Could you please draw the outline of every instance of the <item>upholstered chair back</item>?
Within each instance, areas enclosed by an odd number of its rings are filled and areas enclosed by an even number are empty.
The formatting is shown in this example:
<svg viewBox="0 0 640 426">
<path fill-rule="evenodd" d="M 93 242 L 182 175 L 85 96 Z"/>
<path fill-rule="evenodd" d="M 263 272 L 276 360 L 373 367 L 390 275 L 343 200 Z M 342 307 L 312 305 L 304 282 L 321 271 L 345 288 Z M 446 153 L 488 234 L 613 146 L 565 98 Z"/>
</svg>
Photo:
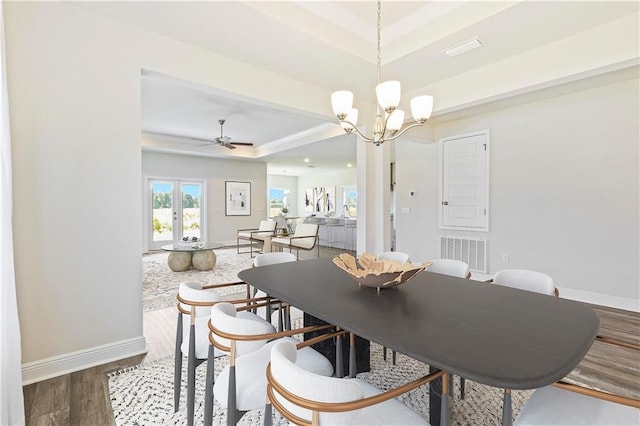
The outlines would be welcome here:
<svg viewBox="0 0 640 426">
<path fill-rule="evenodd" d="M 429 261 L 429 262 L 433 263 L 425 269 L 431 272 L 463 278 L 467 278 L 469 274 L 469 265 L 463 261 L 451 259 L 434 259 Z"/>
<path fill-rule="evenodd" d="M 261 220 L 259 226 L 258 231 L 272 232 L 275 230 L 276 226 L 276 221 L 268 220 Z"/>
<path fill-rule="evenodd" d="M 496 284 L 529 291 L 550 295 L 554 295 L 555 287 L 553 279 L 549 276 L 541 272 L 518 269 L 499 270 L 493 277 L 493 283 Z"/>
<path fill-rule="evenodd" d="M 225 302 L 220 302 L 211 307 L 211 321 L 214 327 L 221 331 L 228 333 L 242 335 L 255 335 L 275 333 L 275 328 L 269 323 L 258 318 L 238 317 L 236 309 L 232 304 Z M 265 344 L 268 340 L 260 340 L 256 341 L 238 341 L 236 345 L 236 350 L 238 356 L 257 350 Z M 214 336 L 216 341 L 225 346 L 230 346 L 229 340 L 218 336 Z"/>
<path fill-rule="evenodd" d="M 382 260 L 391 260 L 396 261 L 403 264 L 409 262 L 410 256 L 406 253 L 395 251 L 388 251 L 390 252 L 386 252 L 380 253 L 377 257 L 377 259 Z"/>
<path fill-rule="evenodd" d="M 361 399 L 365 396 L 362 388 L 356 383 L 348 379 L 342 379 L 322 376 L 308 371 L 295 364 L 297 357 L 297 350 L 295 342 L 283 340 L 275 343 L 271 350 L 271 371 L 274 379 L 290 392 L 302 398 L 331 403 L 352 401 Z M 350 414 L 340 413 L 320 413 L 320 424 L 350 424 L 346 419 Z M 311 411 L 294 405 L 276 393 L 276 398 L 292 413 L 304 419 L 311 421 Z"/>
<path fill-rule="evenodd" d="M 211 306 L 195 306 L 195 340 L 196 358 L 201 359 L 207 358 L 208 346 L 208 323 Z M 201 282 L 183 282 L 179 284 L 178 293 L 182 299 L 194 302 L 203 302 L 208 303 L 217 302 L 221 300 L 218 294 L 212 290 L 203 290 Z M 182 339 L 181 350 L 183 354 L 187 355 L 189 346 L 191 318 L 190 314 L 182 314 Z M 192 309 L 191 305 L 182 302 L 180 306 L 188 312 Z"/>
<path fill-rule="evenodd" d="M 254 266 L 258 267 L 260 266 L 264 266 L 287 262 L 296 261 L 296 257 L 294 254 L 286 252 L 272 252 L 270 253 L 265 253 L 257 255 L 254 259 Z"/>
</svg>

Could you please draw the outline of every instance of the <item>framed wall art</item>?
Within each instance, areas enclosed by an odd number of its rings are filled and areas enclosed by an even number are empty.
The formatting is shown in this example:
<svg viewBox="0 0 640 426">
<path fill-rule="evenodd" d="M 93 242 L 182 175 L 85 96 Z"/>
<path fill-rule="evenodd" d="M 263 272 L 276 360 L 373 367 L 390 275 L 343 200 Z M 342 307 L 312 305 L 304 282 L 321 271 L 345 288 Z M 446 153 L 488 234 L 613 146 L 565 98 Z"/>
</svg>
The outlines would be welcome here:
<svg viewBox="0 0 640 426">
<path fill-rule="evenodd" d="M 247 216 L 251 214 L 251 183 L 249 182 L 225 181 L 225 215 L 230 216 Z"/>
<path fill-rule="evenodd" d="M 314 210 L 314 193 L 313 188 L 307 188 L 305 189 L 304 202 L 304 211 L 312 213 Z"/>
<path fill-rule="evenodd" d="M 324 187 L 314 187 L 314 207 L 313 212 L 316 213 L 323 213 L 324 209 Z"/>
<path fill-rule="evenodd" d="M 331 214 L 336 212 L 336 193 L 335 195 L 336 187 L 334 186 L 325 187 L 325 196 L 324 209 L 325 213 Z"/>
</svg>

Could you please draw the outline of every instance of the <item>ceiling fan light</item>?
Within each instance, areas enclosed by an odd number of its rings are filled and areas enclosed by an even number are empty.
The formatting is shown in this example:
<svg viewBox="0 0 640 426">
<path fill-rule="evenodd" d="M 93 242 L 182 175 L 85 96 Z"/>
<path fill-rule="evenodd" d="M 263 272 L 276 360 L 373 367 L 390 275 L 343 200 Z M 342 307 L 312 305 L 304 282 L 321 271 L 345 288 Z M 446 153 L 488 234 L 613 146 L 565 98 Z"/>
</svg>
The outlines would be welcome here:
<svg viewBox="0 0 640 426">
<path fill-rule="evenodd" d="M 422 96 L 418 96 L 411 99 L 411 109 L 414 120 L 420 123 L 424 123 L 431 115 L 433 107 L 433 96 L 425 95 Z"/>
<path fill-rule="evenodd" d="M 342 120 L 343 120 L 352 108 L 353 104 L 353 92 L 344 90 L 341 91 L 337 91 L 332 93 L 331 98 L 332 107 L 335 115 Z"/>
<path fill-rule="evenodd" d="M 376 91 L 377 99 L 380 106 L 387 112 L 392 112 L 398 106 L 400 102 L 401 90 L 401 86 L 399 81 L 387 81 L 376 85 Z"/>
<path fill-rule="evenodd" d="M 393 133 L 397 132 L 401 128 L 404 123 L 404 115 L 405 115 L 404 111 L 399 109 L 395 109 L 388 119 L 387 124 L 387 129 Z"/>
</svg>

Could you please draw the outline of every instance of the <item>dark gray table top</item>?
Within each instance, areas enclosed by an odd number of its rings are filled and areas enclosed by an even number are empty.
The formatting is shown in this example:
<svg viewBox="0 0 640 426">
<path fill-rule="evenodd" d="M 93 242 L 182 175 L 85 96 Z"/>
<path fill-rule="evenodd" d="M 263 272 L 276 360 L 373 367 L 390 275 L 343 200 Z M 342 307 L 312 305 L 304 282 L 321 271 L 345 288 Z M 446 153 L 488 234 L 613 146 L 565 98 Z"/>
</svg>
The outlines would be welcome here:
<svg viewBox="0 0 640 426">
<path fill-rule="evenodd" d="M 360 287 L 327 258 L 293 262 L 248 269 L 239 273 L 240 279 L 299 308 L 309 314 L 440 369 L 491 386 L 514 389 L 532 389 L 550 384 L 566 376 L 582 359 L 590 347 L 598 331 L 599 319 L 593 310 L 579 303 L 550 296 L 423 271 L 410 281 L 398 287 L 377 292 L 374 288 Z"/>
</svg>

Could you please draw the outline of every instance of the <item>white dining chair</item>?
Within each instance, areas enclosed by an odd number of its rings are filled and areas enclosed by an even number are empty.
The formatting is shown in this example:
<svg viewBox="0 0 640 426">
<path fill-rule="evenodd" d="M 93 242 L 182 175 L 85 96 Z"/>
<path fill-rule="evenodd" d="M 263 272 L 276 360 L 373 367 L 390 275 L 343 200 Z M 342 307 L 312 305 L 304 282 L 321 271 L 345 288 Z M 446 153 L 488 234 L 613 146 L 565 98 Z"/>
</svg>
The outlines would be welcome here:
<svg viewBox="0 0 640 426">
<path fill-rule="evenodd" d="M 612 425 L 621 426 L 636 426 L 640 424 L 640 401 L 636 400 L 629 403 L 634 405 L 626 405 L 601 399 L 597 394 L 586 395 L 552 386 L 536 389 L 527 401 L 519 413 L 514 423 L 515 426 L 550 426 L 571 425 L 608 426 Z"/>
<path fill-rule="evenodd" d="M 288 341 L 280 341 L 271 347 L 271 360 L 267 372 L 269 402 L 288 420 L 296 424 L 302 423 L 318 425 L 374 425 L 378 424 L 393 425 L 428 425 L 428 421 L 394 398 L 427 383 L 436 377 L 424 377 L 398 388 L 383 392 L 362 380 L 355 378 L 346 379 L 322 376 L 310 371 L 298 362 L 303 349 L 297 349 L 295 343 Z"/>
<path fill-rule="evenodd" d="M 518 269 L 508 269 L 498 271 L 489 282 L 495 284 L 548 295 L 560 295 L 553 280 L 549 275 L 537 271 Z"/>
<path fill-rule="evenodd" d="M 218 302 L 222 299 L 214 289 L 222 287 L 239 286 L 246 290 L 246 283 L 233 283 L 213 285 L 204 285 L 200 282 L 188 281 L 179 284 L 178 293 L 178 314 L 174 363 L 174 411 L 178 412 L 181 390 L 182 368 L 183 357 L 187 356 L 187 425 L 192 425 L 194 420 L 195 386 L 196 368 L 209 357 L 209 343 L 208 339 L 209 331 L 208 324 L 211 306 Z M 218 357 L 225 354 L 217 349 L 211 356 Z"/>
<path fill-rule="evenodd" d="M 295 334 L 331 328 L 332 326 L 320 326 L 277 332 L 271 323 L 249 312 L 245 312 L 248 316 L 241 317 L 235 306 L 229 303 L 223 302 L 215 304 L 211 309 L 210 332 L 210 355 L 213 347 L 230 354 L 230 362 L 222 370 L 214 381 L 214 359 L 210 356 L 207 368 L 207 376 L 205 394 L 205 424 L 211 424 L 213 398 L 227 409 L 227 424 L 234 424 L 245 411 L 264 407 L 266 398 L 266 380 L 265 371 L 270 358 L 271 347 L 279 341 L 284 340 L 294 345 L 300 342 L 291 337 Z M 330 361 L 309 346 L 302 350 L 298 362 L 300 366 L 322 376 L 331 376 L 334 370 Z"/>
<path fill-rule="evenodd" d="M 428 260 L 432 264 L 424 270 L 431 272 L 467 279 L 470 279 L 471 275 L 469 265 L 465 262 L 460 260 L 439 258 Z M 460 396 L 463 400 L 465 396 L 465 379 L 460 376 Z M 450 374 L 451 383 L 450 392 L 453 392 L 453 380 L 454 376 Z"/>
<path fill-rule="evenodd" d="M 471 277 L 469 265 L 465 262 L 459 260 L 449 259 L 431 259 L 433 260 L 428 261 L 432 264 L 424 270 L 431 272 L 468 279 Z"/>
<path fill-rule="evenodd" d="M 389 251 L 381 253 L 376 256 L 378 260 L 391 260 L 399 262 L 399 263 L 404 264 L 410 261 L 410 257 L 407 253 L 395 251 Z"/>
<path fill-rule="evenodd" d="M 271 320 L 271 323 L 277 326 L 278 330 L 281 331 L 285 328 L 291 329 L 290 316 L 290 309 L 287 305 L 283 310 L 277 309 L 271 312 L 270 306 L 258 308 L 256 312 L 259 316 L 267 320 Z M 254 259 L 253 266 L 258 267 L 296 261 L 296 255 L 288 252 L 272 252 L 257 255 Z M 254 297 L 264 297 L 268 295 L 264 291 L 254 289 Z"/>
<path fill-rule="evenodd" d="M 545 295 L 559 297 L 559 292 L 550 276 L 541 272 L 521 269 L 507 269 L 499 271 L 487 282 L 502 286 L 543 294 Z M 512 414 L 511 393 L 511 389 L 505 389 L 503 396 L 503 423 L 511 420 Z M 465 384 L 461 382 L 461 387 Z"/>
</svg>

